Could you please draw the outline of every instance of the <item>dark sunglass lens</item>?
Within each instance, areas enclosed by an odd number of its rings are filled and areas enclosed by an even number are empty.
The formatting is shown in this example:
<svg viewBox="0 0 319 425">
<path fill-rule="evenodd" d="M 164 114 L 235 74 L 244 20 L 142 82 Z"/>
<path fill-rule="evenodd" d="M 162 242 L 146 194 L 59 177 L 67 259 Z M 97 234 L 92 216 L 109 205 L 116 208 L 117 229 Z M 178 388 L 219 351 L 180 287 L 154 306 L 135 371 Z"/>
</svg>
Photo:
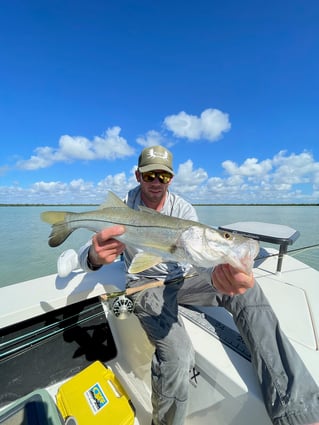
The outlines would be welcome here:
<svg viewBox="0 0 319 425">
<path fill-rule="evenodd" d="M 169 183 L 172 177 L 169 173 L 160 173 L 157 175 L 160 182 L 164 184 L 165 184 Z"/>
<path fill-rule="evenodd" d="M 157 176 L 159 180 L 162 184 L 166 184 L 168 183 L 170 179 L 169 176 L 162 174 L 158 174 Z"/>
<path fill-rule="evenodd" d="M 160 182 L 160 183 L 165 184 L 169 183 L 172 177 L 172 175 L 168 173 L 162 173 L 150 172 L 146 172 L 141 174 L 144 182 L 153 182 L 156 178 L 157 177 Z"/>
<path fill-rule="evenodd" d="M 145 182 L 151 182 L 155 180 L 156 176 L 156 174 L 151 172 L 146 172 L 148 173 L 144 173 L 143 172 L 142 177 Z"/>
</svg>

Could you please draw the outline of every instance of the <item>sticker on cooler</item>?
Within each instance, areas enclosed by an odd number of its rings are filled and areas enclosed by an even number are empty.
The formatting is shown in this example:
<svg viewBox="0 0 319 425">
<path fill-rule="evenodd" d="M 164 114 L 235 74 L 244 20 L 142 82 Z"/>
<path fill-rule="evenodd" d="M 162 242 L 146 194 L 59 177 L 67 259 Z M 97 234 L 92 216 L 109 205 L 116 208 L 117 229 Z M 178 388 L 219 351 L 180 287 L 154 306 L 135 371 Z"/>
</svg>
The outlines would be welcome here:
<svg viewBox="0 0 319 425">
<path fill-rule="evenodd" d="M 84 393 L 93 413 L 95 414 L 97 413 L 109 403 L 109 401 L 98 382 L 91 387 Z"/>
</svg>

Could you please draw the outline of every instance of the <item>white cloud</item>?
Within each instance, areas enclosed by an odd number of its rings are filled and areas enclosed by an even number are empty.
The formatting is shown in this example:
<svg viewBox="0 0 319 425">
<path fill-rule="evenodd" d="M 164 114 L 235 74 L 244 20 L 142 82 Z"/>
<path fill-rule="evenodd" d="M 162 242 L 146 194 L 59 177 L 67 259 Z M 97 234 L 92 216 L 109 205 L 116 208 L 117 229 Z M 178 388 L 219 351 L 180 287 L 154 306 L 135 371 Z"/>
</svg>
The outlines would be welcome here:
<svg viewBox="0 0 319 425">
<path fill-rule="evenodd" d="M 52 157 L 54 162 L 61 161 L 80 160 L 90 160 L 95 159 L 95 155 L 93 149 L 93 143 L 84 137 L 74 137 L 67 135 L 62 135 L 59 141 L 59 147 Z"/>
<path fill-rule="evenodd" d="M 236 175 L 247 176 L 245 177 L 251 176 L 256 177 L 264 175 L 272 169 L 272 161 L 268 159 L 260 162 L 255 158 L 247 158 L 242 165 L 238 166 L 234 161 L 229 160 L 223 161 L 222 165 L 226 172 L 230 175 Z"/>
<path fill-rule="evenodd" d="M 45 182 L 41 181 L 33 184 L 31 188 L 35 193 L 45 193 L 56 192 L 65 191 L 68 186 L 67 183 L 61 182 Z"/>
<path fill-rule="evenodd" d="M 34 170 L 42 168 L 46 168 L 57 162 L 71 162 L 77 160 L 84 160 L 86 161 L 104 159 L 111 160 L 128 157 L 135 153 L 134 149 L 128 145 L 126 139 L 120 136 L 121 127 L 116 126 L 106 130 L 104 136 L 96 136 L 92 141 L 84 137 L 64 135 L 59 139 L 59 146 L 55 149 L 51 147 L 39 147 L 35 150 L 35 154 L 26 160 L 21 160 L 16 163 L 17 168 L 28 170 Z"/>
<path fill-rule="evenodd" d="M 129 146 L 125 138 L 121 137 L 120 134 L 121 128 L 117 126 L 107 130 L 103 137 L 95 137 L 92 144 L 92 148 L 95 153 L 95 159 L 106 159 L 111 160 L 128 157 L 129 156 L 134 155 L 135 151 L 132 147 Z"/>
<path fill-rule="evenodd" d="M 208 178 L 207 172 L 201 168 L 193 170 L 193 161 L 189 160 L 179 165 L 178 170 L 173 180 L 174 185 L 174 189 L 182 194 L 189 193 L 193 192 L 198 187 Z"/>
<path fill-rule="evenodd" d="M 107 176 L 97 184 L 97 190 L 100 195 L 103 201 L 108 191 L 112 191 L 123 198 L 127 191 L 134 187 L 137 184 L 132 172 L 132 175 L 128 177 L 126 175 L 123 171 L 122 173 L 118 173 L 114 175 L 109 175 Z"/>
<path fill-rule="evenodd" d="M 35 150 L 36 155 L 32 155 L 29 160 L 21 160 L 17 162 L 16 166 L 21 169 L 28 170 L 34 170 L 42 168 L 46 168 L 52 165 L 54 161 L 54 156 L 55 154 L 53 149 L 49 147 L 40 147 Z"/>
<path fill-rule="evenodd" d="M 191 141 L 202 139 L 210 141 L 216 141 L 221 137 L 223 132 L 229 131 L 231 126 L 228 115 L 217 109 L 211 109 L 211 108 L 203 111 L 199 117 L 187 114 L 186 112 L 182 111 L 176 115 L 170 115 L 164 119 L 164 125 L 168 130 L 172 131 L 175 137 L 181 138 L 185 138 Z"/>
<path fill-rule="evenodd" d="M 237 202 L 249 203 L 276 202 L 319 202 L 319 164 L 310 152 L 292 153 L 281 150 L 271 158 L 260 159 L 252 157 L 246 159 L 241 163 L 226 158 L 221 164 L 224 173 L 212 175 L 204 169 L 199 167 L 190 159 L 180 164 L 175 164 L 177 171 L 172 183 L 172 190 L 193 202 L 210 202 L 214 203 Z M 39 181 L 24 189 L 18 182 L 9 187 L 0 185 L 0 200 L 21 203 L 100 203 L 105 199 L 107 191 L 111 190 L 123 197 L 128 190 L 136 185 L 133 167 L 128 173 L 122 172 L 107 176 L 98 182 L 79 179 L 68 182 L 54 181 Z M 135 151 L 121 135 L 121 127 L 115 126 L 106 130 L 104 134 L 90 139 L 80 136 L 64 135 L 60 137 L 57 147 L 42 146 L 35 149 L 34 154 L 28 159 L 17 162 L 15 167 L 25 170 L 34 170 L 43 169 L 59 162 L 68 163 L 74 161 L 113 160 L 126 158 L 135 155 Z M 175 115 L 167 116 L 164 120 L 164 129 L 171 131 L 176 138 L 184 138 L 191 141 L 200 140 L 214 141 L 221 137 L 231 126 L 228 115 L 216 109 L 206 109 L 198 116 L 190 115 L 183 111 Z M 168 146 L 177 142 L 173 138 L 169 141 L 165 133 L 152 130 L 135 140 L 142 147 L 159 144 Z M 9 167 L 1 166 L 0 171 L 3 175 L 8 171 Z"/>
<path fill-rule="evenodd" d="M 295 184 L 308 183 L 311 181 L 316 182 L 319 174 L 319 163 L 314 162 L 313 156 L 308 152 L 304 152 L 298 155 L 294 154 L 294 153 L 286 157 L 286 151 L 281 151 L 276 155 L 274 157 L 273 162 L 276 167 L 276 170 L 273 177 L 273 181 L 280 182 L 285 181 L 291 184 Z"/>
<path fill-rule="evenodd" d="M 319 202 L 319 164 L 310 153 L 306 152 L 289 154 L 283 151 L 277 154 L 272 158 L 261 160 L 254 158 L 248 158 L 241 164 L 237 164 L 230 160 L 224 161 L 222 165 L 227 173 L 226 177 L 215 175 L 209 175 L 207 171 L 202 168 L 195 168 L 193 161 L 189 160 L 179 165 L 172 183 L 172 190 L 192 202 L 224 203 L 229 202 L 237 203 L 290 202 Z M 0 199 L 9 199 L 13 203 L 102 203 L 105 199 L 108 190 L 112 190 L 123 198 L 127 191 L 136 185 L 133 166 L 128 175 L 124 172 L 108 176 L 96 183 L 79 179 L 68 182 L 55 181 L 51 182 L 40 181 L 27 188 L 23 188 L 17 183 L 11 187 L 0 186 Z"/>
<path fill-rule="evenodd" d="M 43 169 L 51 166 L 55 163 L 63 162 L 68 163 L 76 161 L 88 161 L 104 159 L 109 160 L 113 160 L 127 157 L 135 154 L 135 151 L 120 134 L 121 129 L 118 125 L 107 129 L 105 133 L 101 136 L 96 136 L 91 140 L 82 136 L 76 136 L 64 135 L 60 137 L 57 148 L 46 146 L 41 146 L 35 149 L 34 154 L 30 158 L 17 161 L 16 168 L 24 170 L 34 170 Z M 164 120 L 164 127 L 172 132 L 175 137 L 180 138 L 182 137 L 192 141 L 202 139 L 210 141 L 217 141 L 222 135 L 222 133 L 228 131 L 231 126 L 229 121 L 228 114 L 224 113 L 217 109 L 210 108 L 203 111 L 199 117 L 187 114 L 183 111 L 176 115 L 167 116 Z M 136 141 L 140 145 L 144 147 L 155 145 L 164 145 L 171 146 L 174 142 L 166 139 L 163 134 L 155 130 L 150 130 L 143 136 L 138 137 Z M 3 166 L 3 174 L 8 170 Z"/>
<path fill-rule="evenodd" d="M 164 144 L 164 139 L 161 133 L 158 132 L 154 130 L 151 130 L 146 133 L 145 137 L 141 136 L 136 139 L 137 143 L 142 146 L 145 147 L 153 146 L 156 145 L 160 145 Z"/>
<path fill-rule="evenodd" d="M 288 154 L 284 152 L 280 152 L 272 158 L 261 160 L 254 158 L 249 158 L 238 164 L 229 160 L 223 162 L 222 166 L 227 173 L 226 177 L 218 176 L 211 176 L 201 181 L 196 181 L 192 162 L 188 161 L 180 167 L 173 182 L 173 189 L 182 195 L 186 195 L 191 202 L 201 202 L 224 203 L 231 202 L 235 203 L 292 202 L 318 202 L 319 174 L 319 163 L 315 161 L 312 155 L 306 151 L 299 154 Z M 175 178 L 179 184 L 175 186 Z M 203 177 L 206 171 L 202 170 Z M 299 184 L 303 185 L 302 190 Z"/>
</svg>

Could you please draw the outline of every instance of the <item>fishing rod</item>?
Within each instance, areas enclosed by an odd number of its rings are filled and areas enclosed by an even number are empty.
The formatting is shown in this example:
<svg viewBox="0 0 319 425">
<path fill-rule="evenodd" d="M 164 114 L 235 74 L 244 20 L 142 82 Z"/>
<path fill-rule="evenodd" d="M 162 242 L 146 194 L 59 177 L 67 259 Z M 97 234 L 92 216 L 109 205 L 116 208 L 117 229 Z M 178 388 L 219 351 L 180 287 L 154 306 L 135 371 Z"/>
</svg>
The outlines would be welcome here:
<svg viewBox="0 0 319 425">
<path fill-rule="evenodd" d="M 112 313 L 119 319 L 125 319 L 134 311 L 134 304 L 130 296 L 148 289 L 164 286 L 165 282 L 162 280 L 155 280 L 135 287 L 129 287 L 124 290 L 101 294 L 100 298 L 105 306 L 109 306 Z M 70 249 L 62 253 L 58 261 L 58 273 L 60 277 L 64 277 L 79 266 L 77 254 L 75 251 Z M 283 256 L 287 254 L 291 255 L 303 251 L 319 247 L 319 243 L 294 249 L 284 252 L 272 253 L 267 253 L 267 255 L 256 256 L 255 261 L 262 260 L 267 258 Z M 194 274 L 185 275 L 184 279 L 194 276 Z M 171 281 L 168 283 L 172 283 L 175 281 Z"/>
<path fill-rule="evenodd" d="M 133 312 L 134 308 L 134 304 L 132 300 L 129 296 L 147 289 L 159 287 L 165 284 L 163 280 L 156 281 L 156 280 L 134 287 L 129 287 L 124 290 L 120 291 L 116 291 L 99 295 L 102 302 L 104 302 L 104 305 L 109 306 L 110 310 L 117 318 L 121 319 L 125 319 Z M 113 299 L 112 303 L 110 301 Z"/>
<path fill-rule="evenodd" d="M 162 279 L 157 281 L 154 281 L 134 287 L 130 288 L 126 288 L 125 290 L 102 294 L 100 297 L 100 299 L 109 305 L 111 311 L 117 318 L 122 319 L 126 318 L 133 312 L 134 308 L 134 304 L 132 300 L 129 296 L 143 291 L 147 289 L 159 287 L 165 285 L 165 283 Z M 285 252 L 280 252 L 256 257 L 255 261 L 272 257 L 281 256 L 288 254 L 292 254 L 311 249 L 319 247 L 319 243 L 315 244 L 290 250 Z M 194 276 L 194 274 L 185 275 L 184 279 Z M 110 302 L 113 298 L 114 300 L 111 304 Z M 175 281 L 171 281 L 168 283 L 172 283 Z"/>
<path fill-rule="evenodd" d="M 93 318 L 105 315 L 105 311 L 110 311 L 117 319 L 126 319 L 133 313 L 134 307 L 134 303 L 130 296 L 148 289 L 164 286 L 165 282 L 162 280 L 155 280 L 135 287 L 127 288 L 121 291 L 115 291 L 99 295 L 104 307 L 104 311 L 100 312 L 95 312 L 95 306 L 90 308 L 91 312 L 89 316 L 81 318 L 77 323 L 82 324 Z M 66 321 L 70 322 L 70 317 L 57 322 L 51 323 L 43 327 L 40 333 L 38 329 L 28 334 L 28 340 L 25 342 L 25 335 L 15 338 L 16 345 L 13 347 L 6 347 L 6 343 L 1 344 L 2 351 L 0 353 L 0 360 L 8 357 L 17 355 L 18 352 L 22 350 L 26 351 L 31 347 L 45 342 L 48 337 L 54 336 L 74 327 L 73 321 L 66 326 L 61 326 L 62 321 Z M 78 268 L 77 255 L 74 250 L 69 250 L 61 254 L 63 258 L 69 257 L 68 260 L 72 260 L 74 269 Z M 310 249 L 319 248 L 319 243 L 315 244 L 293 249 L 286 252 L 285 254 L 293 254 Z M 268 254 L 264 256 L 257 256 L 254 260 L 260 260 L 281 255 L 279 252 L 278 253 Z M 194 274 L 184 276 L 184 280 L 193 276 Z M 168 283 L 173 283 L 180 279 L 174 279 Z M 48 330 L 49 334 L 43 334 Z M 74 317 L 77 317 L 77 312 Z M 59 325 L 58 329 L 55 328 Z"/>
</svg>

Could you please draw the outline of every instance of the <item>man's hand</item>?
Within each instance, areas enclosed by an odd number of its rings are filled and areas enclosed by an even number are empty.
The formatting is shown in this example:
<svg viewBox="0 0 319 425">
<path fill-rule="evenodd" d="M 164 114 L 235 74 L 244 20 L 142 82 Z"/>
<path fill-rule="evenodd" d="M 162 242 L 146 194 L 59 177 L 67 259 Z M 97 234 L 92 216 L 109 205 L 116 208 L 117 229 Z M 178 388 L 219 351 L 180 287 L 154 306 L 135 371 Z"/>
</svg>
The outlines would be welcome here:
<svg viewBox="0 0 319 425">
<path fill-rule="evenodd" d="M 236 269 L 228 264 L 222 264 L 215 267 L 212 273 L 211 279 L 214 287 L 220 292 L 224 294 L 232 296 L 245 293 L 247 289 L 254 287 L 254 278 L 252 273 L 249 275 L 240 270 Z"/>
<path fill-rule="evenodd" d="M 113 238 L 120 235 L 122 235 L 125 231 L 125 227 L 120 225 L 116 225 L 109 228 L 107 228 L 95 234 L 92 238 L 92 245 L 90 248 L 88 255 L 89 262 L 93 265 L 99 266 L 97 265 L 109 264 L 113 262 L 125 249 L 125 244 Z"/>
</svg>

